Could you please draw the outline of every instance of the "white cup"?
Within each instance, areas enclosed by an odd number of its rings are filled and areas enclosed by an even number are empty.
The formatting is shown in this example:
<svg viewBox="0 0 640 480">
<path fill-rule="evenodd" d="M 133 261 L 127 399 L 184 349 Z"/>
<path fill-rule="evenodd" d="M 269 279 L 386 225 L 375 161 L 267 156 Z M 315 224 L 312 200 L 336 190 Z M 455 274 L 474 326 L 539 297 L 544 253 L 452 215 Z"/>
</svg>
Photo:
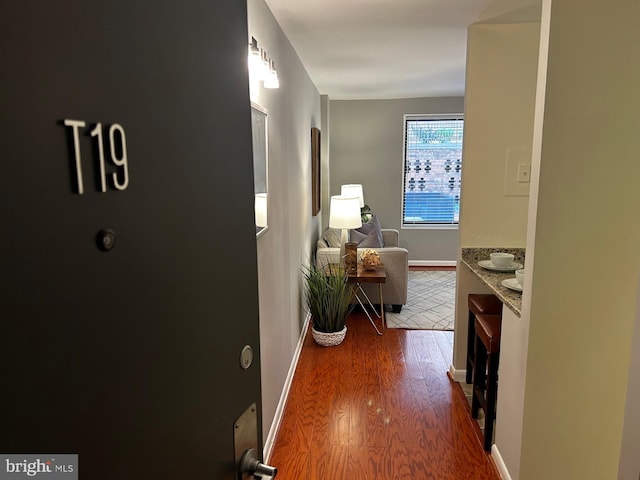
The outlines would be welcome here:
<svg viewBox="0 0 640 480">
<path fill-rule="evenodd" d="M 524 286 L 525 269 L 519 269 L 515 271 L 515 274 L 517 282 L 522 286 Z"/>
<path fill-rule="evenodd" d="M 512 264 L 514 259 L 514 255 L 509 253 L 501 252 L 495 252 L 490 254 L 490 259 L 494 266 L 498 268 L 508 268 Z"/>
</svg>

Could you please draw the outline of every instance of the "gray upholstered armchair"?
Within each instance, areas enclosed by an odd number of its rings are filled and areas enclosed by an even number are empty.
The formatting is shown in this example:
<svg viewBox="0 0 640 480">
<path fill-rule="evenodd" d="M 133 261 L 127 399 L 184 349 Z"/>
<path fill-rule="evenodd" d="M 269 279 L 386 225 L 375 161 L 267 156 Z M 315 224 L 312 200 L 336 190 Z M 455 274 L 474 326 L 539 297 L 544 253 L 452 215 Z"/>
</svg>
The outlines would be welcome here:
<svg viewBox="0 0 640 480">
<path fill-rule="evenodd" d="M 379 253 L 381 261 L 384 265 L 387 277 L 386 281 L 383 285 L 383 299 L 386 304 L 391 304 L 394 312 L 400 312 L 402 307 L 407 302 L 408 264 L 408 253 L 407 249 L 399 247 L 399 231 L 394 229 L 381 229 L 384 246 L 380 248 L 373 248 Z M 320 266 L 330 263 L 339 263 L 340 248 L 330 247 L 327 241 L 327 234 L 317 241 L 316 264 Z M 378 296 L 378 284 L 362 284 L 365 291 L 374 304 Z M 366 248 L 359 248 L 357 252 L 361 253 Z"/>
</svg>

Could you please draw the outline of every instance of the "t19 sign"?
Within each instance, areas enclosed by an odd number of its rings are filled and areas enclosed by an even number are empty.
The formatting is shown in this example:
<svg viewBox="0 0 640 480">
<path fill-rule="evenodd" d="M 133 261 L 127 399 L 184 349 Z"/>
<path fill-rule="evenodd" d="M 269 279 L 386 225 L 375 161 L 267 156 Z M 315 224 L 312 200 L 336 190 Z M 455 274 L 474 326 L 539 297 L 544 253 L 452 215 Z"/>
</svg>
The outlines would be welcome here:
<svg viewBox="0 0 640 480">
<path fill-rule="evenodd" d="M 107 133 L 108 137 L 108 150 L 111 163 L 117 167 L 119 171 L 111 173 L 111 183 L 115 189 L 121 191 L 126 189 L 129 182 L 128 163 L 125 132 L 122 126 L 116 123 L 111 125 L 108 129 Z M 73 146 L 73 154 L 75 162 L 75 171 L 77 190 L 78 194 L 84 194 L 84 183 L 83 178 L 79 134 L 80 128 L 84 129 L 86 125 L 85 121 L 77 120 L 65 119 L 63 123 L 67 127 L 72 128 Z M 98 122 L 88 133 L 94 140 L 97 151 L 98 160 L 100 172 L 100 188 L 101 192 L 107 192 L 107 177 L 105 165 L 105 147 L 107 147 L 102 123 Z"/>
</svg>

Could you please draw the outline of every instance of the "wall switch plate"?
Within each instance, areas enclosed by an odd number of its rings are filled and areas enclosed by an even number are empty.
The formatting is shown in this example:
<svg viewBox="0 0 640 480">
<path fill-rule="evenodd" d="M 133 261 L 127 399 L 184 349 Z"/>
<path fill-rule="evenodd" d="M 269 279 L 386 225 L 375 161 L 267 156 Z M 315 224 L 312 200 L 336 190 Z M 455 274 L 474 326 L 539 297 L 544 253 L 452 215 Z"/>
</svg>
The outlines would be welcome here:
<svg viewBox="0 0 640 480">
<path fill-rule="evenodd" d="M 520 183 L 529 183 L 530 181 L 530 172 L 531 168 L 530 164 L 520 164 L 518 165 L 517 174 L 517 182 Z"/>
<path fill-rule="evenodd" d="M 506 148 L 506 154 L 504 176 L 504 195 L 508 197 L 525 197 L 529 195 L 531 168 L 531 148 L 519 146 L 511 146 Z"/>
</svg>

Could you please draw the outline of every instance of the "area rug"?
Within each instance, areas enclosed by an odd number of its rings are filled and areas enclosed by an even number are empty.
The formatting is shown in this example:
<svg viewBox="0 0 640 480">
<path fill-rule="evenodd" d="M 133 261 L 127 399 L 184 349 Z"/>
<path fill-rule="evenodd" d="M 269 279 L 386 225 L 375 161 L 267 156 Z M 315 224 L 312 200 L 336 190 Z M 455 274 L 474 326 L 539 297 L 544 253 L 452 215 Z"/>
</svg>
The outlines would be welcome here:
<svg viewBox="0 0 640 480">
<path fill-rule="evenodd" d="M 387 327 L 392 328 L 435 330 L 454 330 L 456 272 L 448 270 L 429 270 L 427 271 L 409 271 L 407 304 L 402 308 L 401 313 L 385 312 Z"/>
</svg>

